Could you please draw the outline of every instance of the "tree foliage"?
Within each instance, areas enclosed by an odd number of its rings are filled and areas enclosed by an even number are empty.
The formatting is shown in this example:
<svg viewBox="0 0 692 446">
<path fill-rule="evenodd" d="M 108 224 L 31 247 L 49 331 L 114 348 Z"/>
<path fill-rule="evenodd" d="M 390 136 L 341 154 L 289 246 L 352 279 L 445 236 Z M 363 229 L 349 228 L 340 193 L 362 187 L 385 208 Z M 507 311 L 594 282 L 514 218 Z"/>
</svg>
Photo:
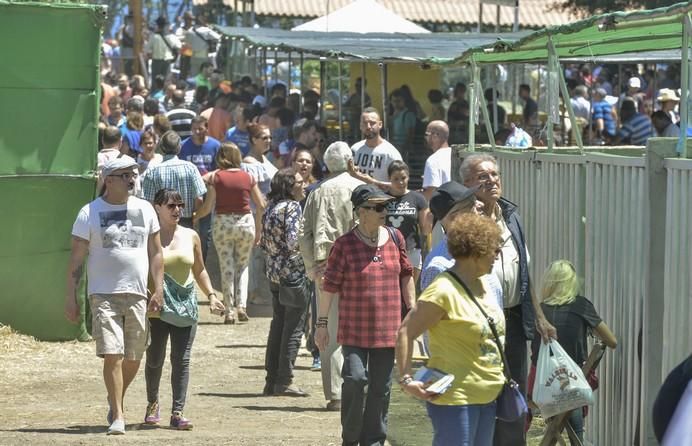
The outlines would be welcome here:
<svg viewBox="0 0 692 446">
<path fill-rule="evenodd" d="M 645 9 L 653 9 L 661 7 L 670 6 L 680 2 L 680 0 L 565 0 L 563 1 L 558 1 L 555 6 L 559 9 L 569 11 L 580 17 L 586 17 L 590 15 L 612 12 Z"/>
</svg>

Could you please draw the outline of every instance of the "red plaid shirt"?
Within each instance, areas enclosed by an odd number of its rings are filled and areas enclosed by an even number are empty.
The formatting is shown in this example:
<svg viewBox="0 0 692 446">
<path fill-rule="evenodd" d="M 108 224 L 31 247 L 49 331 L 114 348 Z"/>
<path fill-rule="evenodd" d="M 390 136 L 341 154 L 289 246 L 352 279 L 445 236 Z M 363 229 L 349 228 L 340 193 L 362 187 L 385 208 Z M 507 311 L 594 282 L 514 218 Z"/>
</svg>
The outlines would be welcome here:
<svg viewBox="0 0 692 446">
<path fill-rule="evenodd" d="M 342 345 L 366 348 L 379 348 L 394 347 L 397 333 L 401 320 L 401 294 L 400 279 L 412 275 L 413 270 L 406 253 L 403 235 L 397 230 L 399 246 L 391 238 L 381 247 L 373 247 L 365 244 L 352 230 L 336 240 L 329 256 L 323 286 L 326 291 L 339 294 L 339 320 L 337 342 Z"/>
</svg>

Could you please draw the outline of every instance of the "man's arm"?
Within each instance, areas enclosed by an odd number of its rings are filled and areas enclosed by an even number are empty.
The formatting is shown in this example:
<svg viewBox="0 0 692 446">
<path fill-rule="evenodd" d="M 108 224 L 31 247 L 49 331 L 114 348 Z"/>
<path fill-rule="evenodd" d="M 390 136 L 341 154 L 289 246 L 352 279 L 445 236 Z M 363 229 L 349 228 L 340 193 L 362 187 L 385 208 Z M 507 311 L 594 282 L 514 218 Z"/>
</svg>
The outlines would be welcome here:
<svg viewBox="0 0 692 446">
<path fill-rule="evenodd" d="M 148 309 L 155 312 L 161 310 L 163 303 L 163 271 L 164 273 L 162 247 L 160 239 L 160 231 L 150 235 L 148 239 L 148 250 L 150 274 L 154 283 L 154 291 L 149 302 Z"/>
<path fill-rule="evenodd" d="M 353 160 L 349 160 L 348 165 L 348 171 L 351 176 L 365 183 L 374 185 L 387 192 L 392 184 L 389 182 L 385 182 L 379 181 L 373 178 L 369 175 L 358 170 L 355 166 Z"/>
<path fill-rule="evenodd" d="M 314 252 L 314 216 L 316 203 L 315 202 L 315 192 L 313 192 L 307 198 L 302 218 L 299 227 L 298 241 L 299 247 L 304 263 L 308 277 L 315 282 L 314 272 L 313 269 L 315 265 Z"/>
<path fill-rule="evenodd" d="M 80 311 L 76 293 L 81 279 L 83 275 L 84 262 L 88 254 L 89 248 L 89 241 L 85 239 L 76 236 L 72 236 L 71 243 L 71 250 L 68 270 L 66 280 L 65 309 L 65 317 L 72 323 L 76 323 L 79 321 Z"/>
</svg>

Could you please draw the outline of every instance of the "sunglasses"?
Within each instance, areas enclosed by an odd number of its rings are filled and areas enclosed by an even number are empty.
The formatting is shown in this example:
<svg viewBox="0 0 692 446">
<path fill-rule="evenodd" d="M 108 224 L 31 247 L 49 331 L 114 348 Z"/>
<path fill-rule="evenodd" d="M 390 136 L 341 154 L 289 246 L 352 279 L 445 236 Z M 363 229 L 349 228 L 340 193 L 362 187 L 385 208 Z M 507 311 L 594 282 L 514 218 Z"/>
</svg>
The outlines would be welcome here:
<svg viewBox="0 0 692 446">
<path fill-rule="evenodd" d="M 376 212 L 382 212 L 386 210 L 386 205 L 382 204 L 377 204 L 379 205 L 371 206 L 361 206 L 361 208 L 370 210 L 374 210 Z"/>
<path fill-rule="evenodd" d="M 177 208 L 184 209 L 185 207 L 185 203 L 170 203 L 166 204 L 166 207 L 171 210 L 175 209 L 177 206 Z"/>
</svg>

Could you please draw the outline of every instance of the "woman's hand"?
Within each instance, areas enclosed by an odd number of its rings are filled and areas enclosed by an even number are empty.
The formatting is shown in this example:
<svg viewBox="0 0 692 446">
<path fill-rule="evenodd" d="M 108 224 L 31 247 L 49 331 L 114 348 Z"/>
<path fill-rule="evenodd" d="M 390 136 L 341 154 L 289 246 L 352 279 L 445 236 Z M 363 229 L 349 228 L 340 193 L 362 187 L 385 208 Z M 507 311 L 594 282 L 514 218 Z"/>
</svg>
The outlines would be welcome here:
<svg viewBox="0 0 692 446">
<path fill-rule="evenodd" d="M 424 383 L 420 381 L 412 380 L 406 384 L 402 384 L 402 389 L 407 393 L 417 398 L 428 401 L 438 398 L 439 394 L 432 392 L 427 391 L 425 388 Z"/>
<path fill-rule="evenodd" d="M 315 342 L 321 353 L 325 351 L 329 343 L 329 335 L 327 327 L 317 327 L 314 337 L 315 337 Z"/>
<path fill-rule="evenodd" d="M 256 233 L 254 241 L 254 246 L 260 246 L 261 240 L 261 232 L 256 232 Z"/>
<path fill-rule="evenodd" d="M 221 315 L 223 315 L 225 311 L 225 307 L 223 303 L 216 297 L 212 295 L 212 296 L 209 297 L 210 307 L 210 312 L 214 314 Z"/>
</svg>

